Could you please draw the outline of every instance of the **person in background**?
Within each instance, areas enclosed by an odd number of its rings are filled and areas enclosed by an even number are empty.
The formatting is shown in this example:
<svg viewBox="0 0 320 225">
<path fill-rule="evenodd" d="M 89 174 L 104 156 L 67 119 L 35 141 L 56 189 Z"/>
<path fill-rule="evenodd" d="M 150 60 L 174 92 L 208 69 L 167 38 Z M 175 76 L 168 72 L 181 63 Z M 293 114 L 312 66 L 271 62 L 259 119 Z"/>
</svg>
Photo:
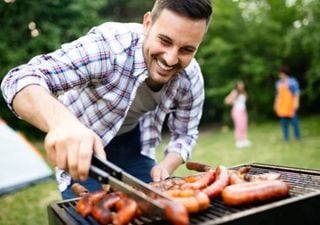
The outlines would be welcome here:
<svg viewBox="0 0 320 225">
<path fill-rule="evenodd" d="M 275 83 L 276 91 L 274 103 L 274 110 L 277 116 L 280 118 L 282 127 L 283 138 L 284 142 L 289 140 L 289 123 L 291 122 L 293 126 L 295 140 L 299 140 L 301 137 L 299 125 L 298 115 L 297 113 L 299 108 L 300 102 L 300 90 L 298 81 L 294 77 L 290 76 L 290 72 L 288 67 L 282 66 L 278 71 L 279 80 Z"/>
<path fill-rule="evenodd" d="M 200 67 L 194 57 L 204 37 L 211 19 L 212 9 L 211 0 L 156 0 L 152 10 L 145 13 L 142 24 L 109 22 L 93 28 L 87 34 L 72 42 L 62 45 L 60 49 L 48 54 L 36 56 L 26 64 L 10 70 L 2 82 L 1 89 L 8 106 L 21 118 L 29 122 L 46 133 L 45 144 L 48 158 L 55 167 L 58 185 L 64 199 L 75 197 L 70 186 L 77 181 L 90 191 L 101 190 L 101 184 L 88 176 L 92 155 L 96 154 L 100 159 L 107 159 L 134 176 L 146 182 L 164 180 L 180 165 L 189 159 L 197 138 L 204 100 L 204 82 Z M 166 119 L 172 137 L 165 150 L 163 159 L 156 163 L 155 150 L 160 141 L 163 124 Z"/>
<path fill-rule="evenodd" d="M 232 91 L 226 96 L 224 100 L 225 104 L 230 105 L 232 106 L 231 111 L 231 117 L 233 121 L 234 127 L 234 136 L 236 141 L 234 145 L 238 148 L 250 147 L 251 143 L 248 139 L 248 115 L 246 107 L 247 95 L 247 93 L 245 89 L 245 85 L 243 81 L 239 80 L 240 81 L 236 81 L 235 85 Z"/>
</svg>

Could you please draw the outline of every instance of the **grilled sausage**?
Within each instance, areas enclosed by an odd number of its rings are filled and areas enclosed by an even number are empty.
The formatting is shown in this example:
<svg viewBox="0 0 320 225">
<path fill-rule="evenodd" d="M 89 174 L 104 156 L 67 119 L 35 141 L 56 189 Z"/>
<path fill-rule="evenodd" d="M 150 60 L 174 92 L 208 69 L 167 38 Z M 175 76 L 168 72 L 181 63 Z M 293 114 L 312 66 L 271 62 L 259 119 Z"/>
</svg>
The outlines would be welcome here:
<svg viewBox="0 0 320 225">
<path fill-rule="evenodd" d="M 189 224 L 189 215 L 186 208 L 182 203 L 168 200 L 166 199 L 157 199 L 156 201 L 165 208 L 165 215 L 166 219 L 172 223 L 174 225 L 185 225 Z"/>
<path fill-rule="evenodd" d="M 116 202 L 120 200 L 120 196 L 117 192 L 113 192 L 109 194 L 108 194 L 102 198 L 99 202 L 94 205 L 93 204 L 91 215 L 101 224 L 109 224 L 112 220 L 112 216 L 111 209 L 115 206 Z"/>
<path fill-rule="evenodd" d="M 200 211 L 207 209 L 210 205 L 210 200 L 209 198 L 204 192 L 200 191 L 195 194 L 195 198 L 196 198 L 199 204 Z"/>
<path fill-rule="evenodd" d="M 183 190 L 179 189 L 174 189 L 176 190 L 170 190 L 165 192 L 165 194 L 169 195 L 170 198 L 174 201 L 182 203 L 186 208 L 189 213 L 195 213 L 199 211 L 200 209 L 199 203 L 195 197 L 195 191 L 190 189 Z"/>
<path fill-rule="evenodd" d="M 193 197 L 171 197 L 172 200 L 178 202 L 182 203 L 185 207 L 189 213 L 196 213 L 200 211 L 200 207 L 199 203 L 196 198 L 192 196 Z"/>
<path fill-rule="evenodd" d="M 217 197 L 220 195 L 223 189 L 223 188 L 227 186 L 229 181 L 228 171 L 226 167 L 219 165 L 216 169 L 216 173 L 215 171 L 216 177 L 215 181 L 205 188 L 201 190 L 205 193 L 206 194 L 207 194 L 210 199 Z"/>
<path fill-rule="evenodd" d="M 164 180 L 156 182 L 152 182 L 148 184 L 155 188 L 161 191 L 164 191 L 177 188 L 178 189 L 179 189 L 181 185 L 182 185 L 187 182 L 182 178 L 178 177 L 171 177 Z"/>
<path fill-rule="evenodd" d="M 209 165 L 196 162 L 192 162 L 188 161 L 186 164 L 186 168 L 190 170 L 192 170 L 200 172 L 205 172 L 210 170 L 211 169 L 211 165 L 210 167 Z"/>
<path fill-rule="evenodd" d="M 276 180 L 280 179 L 281 174 L 280 173 L 268 172 L 269 173 L 257 174 L 245 174 L 244 177 L 245 180 L 250 182 L 254 181 L 265 180 Z"/>
<path fill-rule="evenodd" d="M 204 188 L 213 182 L 215 178 L 215 172 L 214 170 L 210 170 L 200 175 L 202 176 L 197 176 L 197 180 L 196 178 L 194 182 L 188 182 L 184 184 L 181 185 L 181 189 L 189 189 L 200 190 Z M 193 181 L 189 178 L 188 179 L 189 181 Z"/>
<path fill-rule="evenodd" d="M 243 177 L 243 176 L 241 177 L 239 173 L 236 171 L 230 170 L 228 171 L 229 177 L 229 184 L 232 185 L 234 184 L 246 182 L 246 181 Z"/>
<path fill-rule="evenodd" d="M 100 201 L 92 207 L 92 209 L 91 213 L 94 219 L 100 223 L 98 224 L 104 225 L 109 224 L 112 220 L 112 214 L 110 209 L 108 208 L 103 207 L 103 205 L 102 201 Z"/>
<path fill-rule="evenodd" d="M 71 187 L 72 190 L 77 196 L 82 197 L 85 195 L 89 193 L 89 192 L 85 187 L 78 183 L 74 183 Z"/>
<path fill-rule="evenodd" d="M 231 185 L 225 188 L 222 192 L 222 196 L 223 202 L 227 205 L 234 206 L 248 204 L 257 202 L 264 201 L 287 196 L 289 193 L 289 188 L 288 184 L 280 180 L 268 180 L 264 181 L 260 181 L 248 182 Z"/>
<path fill-rule="evenodd" d="M 129 223 L 136 215 L 138 207 L 138 206 L 137 202 L 132 199 L 128 198 L 121 198 L 115 205 L 116 211 L 117 211 L 113 216 L 112 223 L 115 225 L 125 225 Z"/>
<path fill-rule="evenodd" d="M 85 217 L 89 215 L 91 213 L 93 205 L 103 198 L 106 194 L 106 192 L 102 190 L 100 191 L 98 191 L 90 193 L 87 194 L 78 201 L 77 206 L 76 208 L 78 213 L 83 217 Z"/>
<path fill-rule="evenodd" d="M 169 195 L 172 200 L 182 203 L 186 208 L 189 213 L 195 213 L 205 209 L 209 207 L 210 203 L 210 200 L 206 194 L 200 191 L 197 191 L 189 189 L 187 190 L 171 190 L 164 192 Z"/>
</svg>

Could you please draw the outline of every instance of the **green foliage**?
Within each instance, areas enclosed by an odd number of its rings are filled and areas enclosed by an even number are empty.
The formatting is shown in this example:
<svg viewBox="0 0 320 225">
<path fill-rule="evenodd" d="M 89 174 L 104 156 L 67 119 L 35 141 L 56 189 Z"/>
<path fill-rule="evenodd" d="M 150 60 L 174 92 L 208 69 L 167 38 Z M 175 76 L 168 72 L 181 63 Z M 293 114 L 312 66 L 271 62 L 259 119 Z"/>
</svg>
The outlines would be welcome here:
<svg viewBox="0 0 320 225">
<path fill-rule="evenodd" d="M 234 81 L 240 79 L 245 80 L 249 97 L 248 105 L 250 120 L 257 121 L 275 116 L 272 109 L 274 94 L 274 84 L 277 78 L 277 69 L 282 64 L 287 64 L 292 70 L 292 74 L 297 77 L 301 85 L 301 113 L 306 114 L 318 111 L 317 104 L 320 100 L 320 89 L 318 88 L 320 81 L 320 2 L 316 0 L 297 0 L 293 1 L 265 0 L 215 0 L 213 17 L 204 41 L 196 55 L 202 67 L 205 81 L 206 101 L 204 106 L 203 123 L 216 122 L 226 123 L 229 117 L 229 108 L 223 104 L 223 99 L 233 86 Z M 16 0 L 12 3 L 0 2 L 0 77 L 4 76 L 10 68 L 26 62 L 35 55 L 45 53 L 58 48 L 61 44 L 75 39 L 84 34 L 93 26 L 108 20 L 135 22 L 141 22 L 144 13 L 152 8 L 153 1 L 147 0 L 98 0 L 94 1 L 84 0 L 73 1 L 67 0 L 38 0 L 20 1 Z M 27 124 L 16 119 L 0 98 L 1 109 L 0 116 L 5 119 L 13 126 L 19 129 L 26 130 L 30 128 Z M 37 37 L 32 36 L 31 21 L 39 33 Z"/>
<path fill-rule="evenodd" d="M 15 1 L 11 3 L 0 2 L 0 28 L 1 32 L 0 39 L 0 76 L 1 78 L 13 67 L 20 64 L 25 63 L 34 56 L 52 51 L 59 47 L 62 43 L 70 41 L 84 34 L 93 26 L 103 22 L 99 15 L 99 11 L 107 2 L 103 0 L 97 0 L 93 1 L 85 0 L 72 1 L 66 0 L 29 0 L 27 1 Z M 36 137 L 43 136 L 37 131 L 33 131 L 28 124 L 22 121 L 16 120 L 15 116 L 8 110 L 1 95 L 0 101 L 1 107 L 0 114 L 0 118 L 7 120 L 9 124 L 17 129 L 27 131 L 28 136 Z"/>
<path fill-rule="evenodd" d="M 300 82 L 302 91 L 301 104 L 301 113 L 310 113 L 316 110 L 314 106 L 319 100 L 320 91 L 317 87 L 319 83 L 320 61 L 319 27 L 320 3 L 314 0 L 306 1 L 302 0 L 292 1 L 264 0 L 235 0 L 231 1 L 213 1 L 215 8 L 213 18 L 206 37 L 197 54 L 198 59 L 201 63 L 206 82 L 206 101 L 203 121 L 224 121 L 227 116 L 220 116 L 229 112 L 223 104 L 223 99 L 233 86 L 233 82 L 239 78 L 245 81 L 249 95 L 249 112 L 252 120 L 258 120 L 273 117 L 274 84 L 277 78 L 277 68 L 284 63 L 292 69 L 292 75 L 296 76 Z"/>
</svg>

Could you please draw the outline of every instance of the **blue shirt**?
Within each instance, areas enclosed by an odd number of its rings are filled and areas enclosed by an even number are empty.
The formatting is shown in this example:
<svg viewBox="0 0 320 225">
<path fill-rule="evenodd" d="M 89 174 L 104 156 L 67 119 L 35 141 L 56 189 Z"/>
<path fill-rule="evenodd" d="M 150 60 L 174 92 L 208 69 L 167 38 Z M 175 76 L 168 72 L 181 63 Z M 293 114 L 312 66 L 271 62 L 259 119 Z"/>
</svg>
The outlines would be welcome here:
<svg viewBox="0 0 320 225">
<path fill-rule="evenodd" d="M 281 79 L 276 82 L 276 95 L 278 95 L 278 86 L 285 83 L 286 82 L 286 85 L 287 83 L 289 89 L 293 95 L 297 95 L 300 94 L 300 89 L 298 81 L 293 77 L 291 76 L 290 75 L 286 81 L 285 81 L 281 80 Z"/>
</svg>

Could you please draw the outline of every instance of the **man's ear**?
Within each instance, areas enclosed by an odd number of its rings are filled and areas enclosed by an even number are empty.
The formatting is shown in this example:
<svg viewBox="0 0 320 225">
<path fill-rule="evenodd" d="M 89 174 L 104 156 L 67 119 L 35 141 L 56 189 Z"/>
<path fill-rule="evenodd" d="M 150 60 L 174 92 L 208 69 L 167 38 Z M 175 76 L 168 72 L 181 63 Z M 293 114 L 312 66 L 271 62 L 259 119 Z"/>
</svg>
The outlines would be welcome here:
<svg viewBox="0 0 320 225">
<path fill-rule="evenodd" d="M 143 19 L 143 33 L 146 34 L 147 34 L 152 24 L 152 16 L 150 10 L 149 12 L 145 13 Z"/>
</svg>

